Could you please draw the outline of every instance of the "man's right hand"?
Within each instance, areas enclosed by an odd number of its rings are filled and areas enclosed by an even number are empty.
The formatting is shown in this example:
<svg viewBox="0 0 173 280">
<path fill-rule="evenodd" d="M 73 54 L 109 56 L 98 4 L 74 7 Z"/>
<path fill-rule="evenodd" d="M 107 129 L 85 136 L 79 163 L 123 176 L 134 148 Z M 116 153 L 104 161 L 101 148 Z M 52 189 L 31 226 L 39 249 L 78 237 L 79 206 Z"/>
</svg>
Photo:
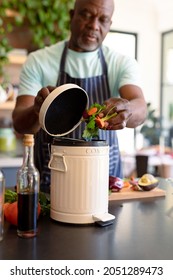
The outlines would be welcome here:
<svg viewBox="0 0 173 280">
<path fill-rule="evenodd" d="M 36 98 L 35 96 L 34 105 L 34 109 L 35 113 L 39 114 L 40 110 L 41 107 L 44 101 L 47 97 L 56 87 L 48 86 L 49 87 L 44 87 L 38 92 Z"/>
<path fill-rule="evenodd" d="M 55 88 L 55 87 L 50 86 L 42 88 L 39 92 L 38 92 L 36 97 L 35 97 L 31 95 L 24 95 L 18 96 L 16 100 L 16 104 L 12 114 L 13 120 L 13 126 L 16 131 L 21 134 L 30 133 L 34 134 L 39 131 L 40 127 L 39 119 L 39 115 L 40 109 L 43 103 L 46 98 Z"/>
</svg>

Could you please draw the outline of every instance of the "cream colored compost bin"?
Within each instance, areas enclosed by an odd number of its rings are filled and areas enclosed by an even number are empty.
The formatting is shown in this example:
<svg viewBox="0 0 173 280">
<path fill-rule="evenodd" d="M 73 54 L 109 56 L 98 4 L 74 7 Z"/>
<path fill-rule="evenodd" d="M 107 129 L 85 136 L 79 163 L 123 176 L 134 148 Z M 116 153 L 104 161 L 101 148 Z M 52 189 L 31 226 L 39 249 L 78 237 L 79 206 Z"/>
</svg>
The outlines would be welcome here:
<svg viewBox="0 0 173 280">
<path fill-rule="evenodd" d="M 49 163 L 49 167 L 51 170 L 51 216 L 54 220 L 70 223 L 91 223 L 96 222 L 106 223 L 115 217 L 109 214 L 108 213 L 108 182 L 109 176 L 108 172 L 109 168 L 109 146 L 103 141 L 96 141 L 88 142 L 71 140 L 73 141 L 55 139 L 51 147 L 51 158 Z"/>
<path fill-rule="evenodd" d="M 68 133 L 74 129 L 80 124 L 83 112 L 87 106 L 88 98 L 86 92 L 77 86 L 72 84 L 68 84 L 68 95 L 64 98 L 63 102 L 67 103 L 72 90 L 75 95 L 73 88 L 77 89 L 82 97 L 80 104 L 81 111 L 76 113 L 79 117 L 70 127 L 68 122 L 67 127 L 62 129 L 61 126 L 56 130 L 56 125 L 52 124 L 56 118 L 61 124 L 61 118 L 67 114 L 61 111 L 57 114 L 59 106 L 59 102 L 57 98 L 57 94 L 53 94 L 52 99 L 50 98 L 51 94 L 48 96 L 49 100 L 46 99 L 42 106 L 40 113 L 40 122 L 42 126 L 47 132 L 49 134 L 55 136 L 51 144 L 51 152 L 49 164 L 49 167 L 51 171 L 51 189 L 50 193 L 51 203 L 51 218 L 57 221 L 75 224 L 89 224 L 97 222 L 102 225 L 106 225 L 111 224 L 115 217 L 108 213 L 108 201 L 109 165 L 109 147 L 105 141 L 93 141 L 89 142 L 82 140 L 59 137 Z M 65 87 L 60 86 L 56 91 L 64 96 Z M 50 115 L 51 109 L 52 106 L 54 113 Z M 70 120 L 72 117 L 66 117 Z M 54 109 L 57 105 L 57 110 Z"/>
</svg>

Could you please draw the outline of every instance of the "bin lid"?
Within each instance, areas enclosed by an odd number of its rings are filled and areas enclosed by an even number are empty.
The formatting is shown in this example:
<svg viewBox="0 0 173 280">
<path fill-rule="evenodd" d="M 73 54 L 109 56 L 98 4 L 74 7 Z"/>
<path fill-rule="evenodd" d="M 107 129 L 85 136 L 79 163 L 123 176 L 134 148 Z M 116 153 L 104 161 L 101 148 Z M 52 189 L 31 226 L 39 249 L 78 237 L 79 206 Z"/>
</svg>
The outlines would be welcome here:
<svg viewBox="0 0 173 280">
<path fill-rule="evenodd" d="M 62 136 L 67 134 L 74 130 L 81 123 L 84 110 L 88 107 L 88 96 L 85 90 L 75 84 L 69 84 L 65 84 L 58 87 L 50 93 L 44 101 L 41 107 L 39 115 L 39 121 L 41 126 L 49 135 L 54 136 Z"/>
</svg>

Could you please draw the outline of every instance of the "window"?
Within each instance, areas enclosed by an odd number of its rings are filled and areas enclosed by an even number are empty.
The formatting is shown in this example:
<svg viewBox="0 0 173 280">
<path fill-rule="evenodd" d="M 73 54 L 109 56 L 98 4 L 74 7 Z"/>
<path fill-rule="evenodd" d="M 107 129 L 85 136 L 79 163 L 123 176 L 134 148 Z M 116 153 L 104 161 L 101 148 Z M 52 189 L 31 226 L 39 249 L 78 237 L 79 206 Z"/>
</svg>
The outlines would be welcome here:
<svg viewBox="0 0 173 280">
<path fill-rule="evenodd" d="M 109 47 L 114 49 L 114 50 L 129 56 L 133 57 L 137 59 L 137 34 L 135 33 L 124 32 L 111 30 L 109 31 L 104 41 L 104 44 L 108 45 Z"/>
<path fill-rule="evenodd" d="M 135 33 L 125 32 L 113 30 L 110 30 L 107 35 L 103 43 L 116 51 L 128 56 L 130 56 L 137 59 L 137 34 Z M 121 152 L 129 153 L 133 153 L 133 152 L 136 147 L 135 134 L 136 134 L 134 129 L 129 128 L 125 128 L 125 129 L 117 131 L 117 133 L 119 141 L 119 147 Z M 127 140 L 128 138 L 128 142 L 127 144 Z"/>
</svg>

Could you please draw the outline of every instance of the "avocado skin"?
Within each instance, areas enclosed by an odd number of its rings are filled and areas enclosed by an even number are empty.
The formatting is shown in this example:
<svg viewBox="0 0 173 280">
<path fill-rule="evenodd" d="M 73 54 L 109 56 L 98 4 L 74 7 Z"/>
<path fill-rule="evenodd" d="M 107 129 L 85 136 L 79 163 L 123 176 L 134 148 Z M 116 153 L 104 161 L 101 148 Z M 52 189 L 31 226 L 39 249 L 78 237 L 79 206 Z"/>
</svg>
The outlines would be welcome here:
<svg viewBox="0 0 173 280">
<path fill-rule="evenodd" d="M 157 180 L 152 183 L 147 185 L 146 183 L 146 185 L 142 184 L 140 184 L 140 180 L 138 183 L 139 187 L 144 191 L 150 191 L 157 187 L 159 182 Z"/>
</svg>

